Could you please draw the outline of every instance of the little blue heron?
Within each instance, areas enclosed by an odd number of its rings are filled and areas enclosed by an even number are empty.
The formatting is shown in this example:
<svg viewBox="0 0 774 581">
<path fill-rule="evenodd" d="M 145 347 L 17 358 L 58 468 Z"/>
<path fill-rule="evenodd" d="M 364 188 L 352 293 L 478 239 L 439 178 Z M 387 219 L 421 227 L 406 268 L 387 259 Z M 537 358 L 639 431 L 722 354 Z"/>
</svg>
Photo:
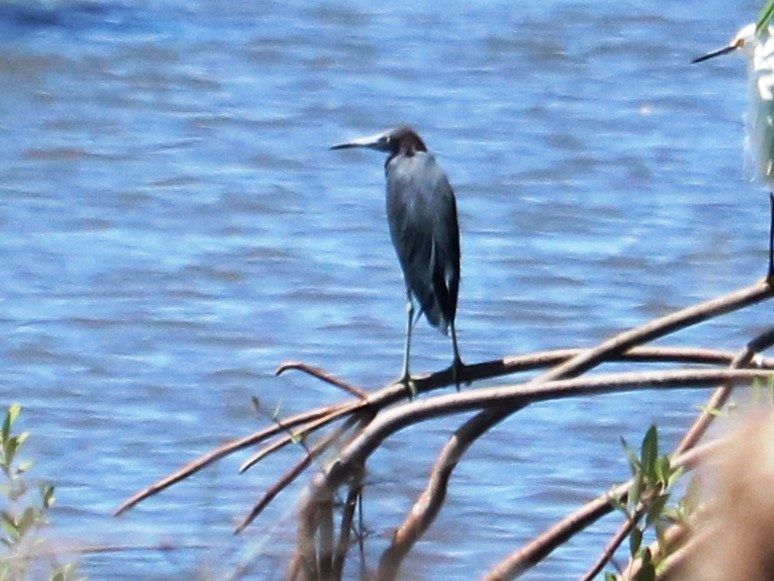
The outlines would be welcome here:
<svg viewBox="0 0 774 581">
<path fill-rule="evenodd" d="M 756 34 L 756 23 L 745 25 L 737 34 L 728 45 L 697 58 L 691 62 L 698 63 L 725 54 L 738 51 L 748 59 L 748 96 L 749 100 L 747 121 L 749 142 L 755 156 L 759 173 L 770 187 L 770 219 L 768 280 L 774 280 L 774 36 L 772 28 L 767 28 L 760 34 Z"/>
<path fill-rule="evenodd" d="M 331 149 L 363 147 L 389 153 L 385 163 L 386 185 L 386 213 L 393 245 L 402 269 L 406 288 L 408 320 L 406 332 L 403 372 L 400 381 L 407 385 L 413 396 L 416 391 L 409 372 L 409 360 L 412 328 L 423 312 L 429 323 L 446 335 L 450 328 L 454 355 L 451 368 L 455 384 L 459 391 L 459 372 L 464 367 L 459 352 L 456 335 L 455 322 L 460 276 L 460 252 L 459 231 L 455 195 L 446 175 L 429 152 L 424 142 L 412 128 L 403 126 L 379 134 L 334 145 Z M 414 300 L 418 303 L 420 309 L 415 320 Z"/>
</svg>

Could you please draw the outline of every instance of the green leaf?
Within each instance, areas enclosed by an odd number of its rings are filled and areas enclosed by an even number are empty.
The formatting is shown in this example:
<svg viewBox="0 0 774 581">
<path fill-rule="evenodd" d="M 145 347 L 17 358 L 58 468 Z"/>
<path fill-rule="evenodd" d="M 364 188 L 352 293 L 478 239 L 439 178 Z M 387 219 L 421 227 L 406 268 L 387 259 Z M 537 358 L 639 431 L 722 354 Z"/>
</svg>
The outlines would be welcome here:
<svg viewBox="0 0 774 581">
<path fill-rule="evenodd" d="M 682 523 L 684 520 L 684 515 L 681 509 L 681 503 L 678 503 L 678 505 L 674 507 L 665 507 L 662 513 L 662 519 L 668 521 L 672 523 Z"/>
<path fill-rule="evenodd" d="M 10 526 L 15 530 L 17 527 L 15 515 L 9 511 L 3 510 L 0 514 L 0 518 L 2 518 L 3 523 L 7 523 Z"/>
<path fill-rule="evenodd" d="M 651 425 L 646 434 L 643 440 L 641 448 L 641 461 L 642 469 L 648 481 L 653 482 L 656 478 L 656 460 L 658 456 L 658 437 L 657 430 L 655 425 Z"/>
<path fill-rule="evenodd" d="M 630 554 L 632 558 L 636 557 L 641 546 L 642 542 L 643 535 L 640 529 L 635 527 L 631 532 L 629 536 Z"/>
<path fill-rule="evenodd" d="M 52 580 L 56 579 L 56 581 L 77 581 L 77 563 L 72 562 L 64 565 L 57 570 L 52 572 L 50 579 Z"/>
<path fill-rule="evenodd" d="M 663 455 L 656 458 L 655 474 L 657 483 L 666 486 L 668 482 L 671 471 L 671 465 L 669 455 Z"/>
<path fill-rule="evenodd" d="M 634 476 L 632 485 L 629 491 L 629 501 L 632 505 L 636 506 L 640 501 L 644 483 L 643 475 L 641 471 L 637 471 Z"/>
<path fill-rule="evenodd" d="M 633 476 L 640 467 L 639 460 L 634 450 L 626 441 L 623 437 L 620 437 L 621 442 L 629 464 Z"/>
<path fill-rule="evenodd" d="M 652 563 L 652 555 L 650 550 L 647 546 L 643 551 L 641 555 L 643 566 Z"/>
<path fill-rule="evenodd" d="M 655 567 L 654 567 L 653 563 L 649 562 L 647 564 L 643 564 L 640 569 L 635 578 L 635 581 L 655 581 L 656 577 Z"/>
<path fill-rule="evenodd" d="M 701 405 L 697 407 L 704 413 L 706 413 L 715 417 L 724 417 L 728 415 L 725 411 L 716 407 L 712 407 L 704 405 Z"/>
<path fill-rule="evenodd" d="M 663 524 L 657 523 L 655 527 L 656 537 L 658 543 L 659 551 L 662 555 L 666 555 L 669 553 L 666 540 L 666 528 Z"/>
<path fill-rule="evenodd" d="M 6 416 L 2 432 L 3 436 L 7 437 L 11 433 L 11 428 L 15 422 L 20 413 L 22 408 L 20 404 L 16 403 L 11 405 Z"/>
<path fill-rule="evenodd" d="M 761 35 L 768 26 L 770 21 L 774 15 L 774 1 L 769 0 L 761 12 L 758 19 L 756 27 L 756 34 Z"/>
<path fill-rule="evenodd" d="M 9 470 L 12 465 L 15 457 L 16 451 L 18 447 L 18 440 L 14 437 L 10 437 L 4 442 L 3 451 L 3 463 Z"/>
<path fill-rule="evenodd" d="M 41 497 L 43 506 L 46 509 L 50 508 L 55 502 L 55 488 L 53 485 L 43 482 L 39 482 L 38 487 L 39 493 Z"/>
<path fill-rule="evenodd" d="M 658 521 L 663 515 L 665 506 L 669 498 L 669 494 L 664 494 L 655 498 L 651 501 L 646 514 L 646 526 L 649 526 Z"/>
<path fill-rule="evenodd" d="M 683 467 L 678 467 L 672 471 L 668 478 L 666 482 L 666 490 L 671 490 L 676 482 L 684 474 L 685 470 Z"/>
<path fill-rule="evenodd" d="M 20 463 L 16 469 L 14 473 L 18 476 L 23 474 L 30 470 L 33 465 L 34 465 L 34 461 L 30 460 L 25 461 Z"/>
<path fill-rule="evenodd" d="M 24 511 L 19 523 L 19 530 L 20 536 L 24 536 L 32 527 L 35 523 L 38 518 L 38 514 L 34 507 L 27 507 Z"/>
</svg>

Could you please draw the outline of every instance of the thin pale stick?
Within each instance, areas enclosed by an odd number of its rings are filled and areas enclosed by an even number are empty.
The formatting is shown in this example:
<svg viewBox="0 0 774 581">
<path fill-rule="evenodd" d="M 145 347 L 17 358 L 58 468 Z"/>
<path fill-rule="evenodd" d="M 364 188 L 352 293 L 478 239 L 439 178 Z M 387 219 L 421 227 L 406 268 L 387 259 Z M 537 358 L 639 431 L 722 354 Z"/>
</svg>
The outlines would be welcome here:
<svg viewBox="0 0 774 581">
<path fill-rule="evenodd" d="M 140 491 L 127 500 L 115 511 L 114 516 L 119 515 L 131 508 L 141 501 L 162 491 L 172 485 L 188 477 L 216 461 L 237 451 L 256 444 L 282 431 L 300 424 L 314 421 L 326 424 L 363 407 L 363 403 L 355 402 L 335 405 L 317 409 L 297 415 L 259 431 L 240 439 L 229 442 L 185 465 L 173 473 Z"/>
<path fill-rule="evenodd" d="M 334 430 L 311 448 L 307 452 L 301 459 L 266 491 L 259 501 L 243 519 L 235 529 L 235 534 L 241 533 L 263 510 L 276 496 L 290 484 L 317 458 L 323 453 L 357 422 L 358 418 L 354 416 L 349 418 L 340 426 Z"/>
<path fill-rule="evenodd" d="M 334 376 L 321 368 L 313 366 L 300 362 L 289 361 L 281 364 L 274 373 L 277 377 L 289 370 L 295 370 L 303 372 L 311 376 L 321 380 L 350 394 L 361 399 L 365 399 L 368 395 L 366 391 L 356 386 L 346 382 Z"/>
<path fill-rule="evenodd" d="M 359 504 L 359 500 L 362 489 L 362 483 L 353 483 L 350 487 L 344 506 L 338 539 L 333 559 L 332 576 L 333 579 L 341 579 L 343 573 L 345 561 L 353 531 L 352 530 L 355 513 Z"/>
</svg>

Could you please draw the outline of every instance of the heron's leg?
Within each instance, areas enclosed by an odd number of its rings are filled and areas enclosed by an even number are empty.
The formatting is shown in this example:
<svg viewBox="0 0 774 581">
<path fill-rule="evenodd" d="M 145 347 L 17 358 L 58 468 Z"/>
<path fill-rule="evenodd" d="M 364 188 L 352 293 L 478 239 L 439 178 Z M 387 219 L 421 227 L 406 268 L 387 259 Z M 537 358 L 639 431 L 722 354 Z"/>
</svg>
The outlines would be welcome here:
<svg viewBox="0 0 774 581">
<path fill-rule="evenodd" d="M 769 244 L 769 258 L 767 279 L 770 283 L 774 282 L 773 277 L 774 279 L 774 190 L 770 194 L 770 221 Z"/>
<path fill-rule="evenodd" d="M 409 389 L 411 398 L 416 397 L 416 387 L 411 379 L 409 369 L 410 348 L 411 340 L 411 335 L 414 323 L 414 306 L 410 292 L 407 292 L 407 303 L 406 307 L 407 311 L 407 321 L 405 347 L 404 355 L 403 370 L 400 382 L 406 385 Z"/>
<path fill-rule="evenodd" d="M 452 369 L 453 379 L 458 392 L 460 389 L 459 373 L 465 366 L 462 360 L 459 352 L 454 321 L 451 321 L 450 325 L 451 331 L 453 349 L 454 353 L 454 357 L 451 368 Z"/>
</svg>

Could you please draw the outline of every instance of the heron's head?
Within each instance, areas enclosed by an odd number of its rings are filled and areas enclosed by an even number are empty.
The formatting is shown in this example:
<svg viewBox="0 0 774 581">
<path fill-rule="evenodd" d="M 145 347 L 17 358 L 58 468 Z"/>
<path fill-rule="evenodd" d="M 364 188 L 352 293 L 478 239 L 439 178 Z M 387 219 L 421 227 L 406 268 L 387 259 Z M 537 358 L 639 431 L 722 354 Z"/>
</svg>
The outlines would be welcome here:
<svg viewBox="0 0 774 581">
<path fill-rule="evenodd" d="M 411 155 L 418 151 L 427 151 L 425 144 L 416 132 L 411 128 L 407 126 L 400 126 L 372 136 L 360 138 L 334 145 L 330 149 L 334 150 L 339 149 L 362 147 L 390 153 L 394 155 L 401 152 Z"/>
<path fill-rule="evenodd" d="M 757 43 L 767 38 L 769 34 L 769 29 L 764 30 L 761 35 L 756 35 L 756 23 L 750 23 L 739 30 L 729 44 L 724 47 L 712 51 L 693 60 L 692 63 L 698 63 L 726 54 L 737 51 L 748 56 L 752 55 L 753 50 Z"/>
</svg>

